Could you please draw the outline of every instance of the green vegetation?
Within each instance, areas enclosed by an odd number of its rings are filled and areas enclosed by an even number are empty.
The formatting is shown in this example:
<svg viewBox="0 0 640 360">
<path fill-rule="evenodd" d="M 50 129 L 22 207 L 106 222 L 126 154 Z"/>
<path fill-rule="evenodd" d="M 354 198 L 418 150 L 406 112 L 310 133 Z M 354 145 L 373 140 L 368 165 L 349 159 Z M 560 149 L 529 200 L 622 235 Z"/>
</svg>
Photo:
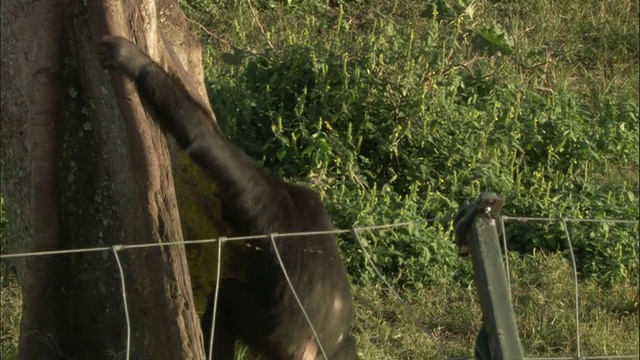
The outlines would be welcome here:
<svg viewBox="0 0 640 360">
<path fill-rule="evenodd" d="M 438 353 L 429 337 L 415 324 L 396 301 L 381 287 L 358 288 L 355 293 L 357 317 L 357 336 L 363 359 L 437 359 L 472 354 L 481 314 L 476 298 L 475 288 L 471 284 L 463 285 L 450 279 L 444 279 L 435 286 L 424 288 L 414 293 L 410 305 L 427 327 L 433 330 L 440 349 Z M 570 276 L 571 268 L 568 262 L 558 254 L 537 254 L 520 256 L 513 254 L 510 259 L 514 308 L 520 336 L 527 357 L 575 356 L 577 352 L 576 341 L 573 282 Z M 638 344 L 638 297 L 637 288 L 626 286 L 616 286 L 604 289 L 591 280 L 587 280 L 580 284 L 580 315 L 581 349 L 583 355 L 622 355 L 637 354 Z"/>
<path fill-rule="evenodd" d="M 516 216 L 638 219 L 638 35 L 637 2 L 625 0 L 601 1 L 429 1 L 269 1 L 212 3 L 208 1 L 185 0 L 182 5 L 204 44 L 209 95 L 221 126 L 232 139 L 265 165 L 287 178 L 311 183 L 321 192 L 338 227 L 346 228 L 452 216 L 464 200 L 474 201 L 482 191 L 492 191 L 507 197 L 503 214 Z M 438 355 L 431 341 L 379 285 L 350 234 L 340 240 L 356 290 L 359 343 L 364 359 L 415 359 L 470 354 L 480 318 L 471 278 L 471 266 L 457 258 L 449 220 L 433 224 L 421 223 L 391 231 L 362 232 L 376 265 L 405 292 L 413 308 L 435 333 L 442 352 Z M 638 226 L 634 225 L 568 223 L 581 277 L 580 310 L 583 354 L 637 354 L 638 341 Z M 514 299 L 524 347 L 529 356 L 575 355 L 576 351 L 575 319 L 572 310 L 574 291 L 565 232 L 560 223 L 506 223 L 513 270 Z"/>
<path fill-rule="evenodd" d="M 483 190 L 506 196 L 505 215 L 548 217 L 638 219 L 639 118 L 638 85 L 640 51 L 637 0 L 499 1 L 435 0 L 430 2 L 367 0 L 342 1 L 290 0 L 224 1 L 182 0 L 182 6 L 204 44 L 206 77 L 210 99 L 225 132 L 255 158 L 284 177 L 310 183 L 321 193 L 339 229 L 452 216 L 464 200 L 475 200 Z M 449 219 L 432 224 L 418 222 L 407 228 L 361 232 L 375 263 L 400 290 L 428 328 L 433 329 L 440 351 L 410 318 L 370 271 L 352 235 L 341 237 L 341 244 L 354 283 L 357 314 L 356 334 L 363 359 L 420 359 L 471 354 L 481 317 L 472 281 L 470 263 L 458 260 Z M 638 225 L 569 223 L 569 228 L 580 272 L 580 329 L 583 355 L 638 354 Z M 576 354 L 574 291 L 565 233 L 559 223 L 507 223 L 514 305 L 526 356 L 572 356 Z M 1 358 L 13 358 L 18 331 L 19 292 L 3 267 Z"/>
<path fill-rule="evenodd" d="M 20 289 L 14 275 L 7 275 L 5 267 L 2 267 L 0 277 L 1 288 L 0 299 L 0 358 L 5 359 L 16 359 L 17 357 L 19 335 L 21 311 L 21 298 Z"/>
<path fill-rule="evenodd" d="M 5 359 L 15 359 L 17 356 L 19 332 L 19 324 L 21 312 L 21 298 L 20 289 L 17 283 L 15 275 L 8 264 L 0 261 L 0 358 Z M 0 252 L 5 253 L 7 249 L 7 239 L 6 235 L 7 227 L 7 221 L 6 214 L 4 210 L 4 201 L 0 196 Z"/>
<path fill-rule="evenodd" d="M 205 44 L 209 94 L 221 126 L 232 139 L 267 166 L 285 177 L 313 182 L 324 197 L 338 227 L 345 228 L 454 215 L 463 200 L 475 200 L 481 191 L 492 191 L 507 197 L 505 215 L 548 217 L 638 219 L 638 20 L 626 15 L 638 12 L 634 1 L 613 1 L 605 7 L 598 1 L 549 2 L 435 1 L 430 4 L 395 1 L 355 2 L 325 5 L 317 0 L 283 5 L 263 0 L 252 7 L 248 1 L 213 5 L 208 1 L 185 1 L 184 7 Z M 465 277 L 469 272 L 459 266 L 448 223 L 434 227 L 427 224 L 369 239 L 375 259 L 387 275 L 414 289 L 436 281 L 443 273 Z M 582 274 L 606 281 L 634 280 L 638 271 L 637 227 L 612 227 L 608 224 L 573 227 L 573 240 Z M 508 226 L 510 248 L 527 254 L 537 248 L 552 251 L 566 251 L 566 235 L 561 226 L 526 223 Z M 370 278 L 355 244 L 345 236 L 343 249 L 355 280 L 367 284 Z"/>
</svg>

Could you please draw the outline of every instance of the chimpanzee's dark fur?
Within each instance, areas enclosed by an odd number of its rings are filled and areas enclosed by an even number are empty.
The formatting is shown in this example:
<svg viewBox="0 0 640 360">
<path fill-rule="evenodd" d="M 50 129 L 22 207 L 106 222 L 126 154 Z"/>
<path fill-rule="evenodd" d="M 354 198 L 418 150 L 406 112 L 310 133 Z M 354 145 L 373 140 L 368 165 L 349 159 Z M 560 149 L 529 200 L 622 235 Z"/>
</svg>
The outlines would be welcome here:
<svg viewBox="0 0 640 360">
<path fill-rule="evenodd" d="M 144 104 L 152 109 L 156 120 L 190 156 L 193 160 L 213 178 L 222 190 L 223 211 L 237 235 L 248 235 L 332 230 L 332 223 L 317 194 L 308 188 L 288 183 L 259 166 L 241 150 L 230 143 L 210 116 L 189 94 L 179 81 L 167 73 L 135 45 L 121 37 L 105 36 L 101 41 L 99 55 L 103 68 L 120 70 L 134 81 Z M 310 360 L 321 359 L 322 355 L 312 332 L 284 278 L 270 240 L 259 240 L 252 243 L 253 249 L 242 262 L 248 264 L 246 280 L 223 280 L 220 285 L 213 354 L 213 359 L 220 360 L 233 359 L 235 339 L 239 339 L 273 359 Z M 350 334 L 350 323 L 353 315 L 351 293 L 344 266 L 333 234 L 279 238 L 275 242 L 294 287 L 311 320 L 329 359 L 352 360 L 358 357 L 354 340 Z M 211 331 L 212 297 L 202 321 L 202 329 L 207 349 Z"/>
</svg>

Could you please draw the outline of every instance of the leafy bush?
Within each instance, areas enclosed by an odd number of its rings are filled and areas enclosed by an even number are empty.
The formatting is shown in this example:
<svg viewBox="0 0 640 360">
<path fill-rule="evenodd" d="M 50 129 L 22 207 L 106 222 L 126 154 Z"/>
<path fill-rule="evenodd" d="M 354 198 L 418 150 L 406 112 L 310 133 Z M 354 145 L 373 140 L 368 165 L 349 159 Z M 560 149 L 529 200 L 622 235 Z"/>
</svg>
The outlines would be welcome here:
<svg viewBox="0 0 640 360">
<path fill-rule="evenodd" d="M 445 8 L 442 1 L 422 12 L 416 11 L 404 27 L 387 18 L 371 16 L 364 7 L 325 9 L 312 15 L 293 9 L 287 16 L 297 19 L 283 28 L 281 18 L 264 34 L 274 47 L 266 46 L 263 39 L 251 40 L 236 19 L 231 26 L 244 46 L 218 55 L 215 47 L 208 47 L 212 61 L 223 59 L 224 63 L 207 65 L 210 97 L 224 131 L 252 156 L 286 178 L 310 181 L 322 193 L 338 227 L 345 228 L 453 216 L 463 200 L 474 200 L 482 191 L 492 191 L 507 197 L 506 214 L 518 216 L 637 219 L 638 177 L 638 99 L 618 93 L 585 95 L 569 81 L 539 82 L 540 77 L 546 78 L 541 49 L 520 49 L 500 24 L 474 20 L 475 6 L 460 1 Z M 432 226 L 423 221 L 408 230 L 388 232 L 368 238 L 376 261 L 388 276 L 417 287 L 437 280 L 437 267 L 465 277 L 469 274 L 457 263 L 449 221 Z M 630 276 L 637 267 L 637 227 L 615 227 L 601 224 L 573 238 L 582 272 L 610 279 Z M 512 223 L 508 229 L 510 248 L 527 253 L 536 248 L 566 250 L 565 230 L 556 225 L 542 226 Z M 352 274 L 362 280 L 368 279 L 358 245 L 347 235 L 342 244 Z"/>
</svg>

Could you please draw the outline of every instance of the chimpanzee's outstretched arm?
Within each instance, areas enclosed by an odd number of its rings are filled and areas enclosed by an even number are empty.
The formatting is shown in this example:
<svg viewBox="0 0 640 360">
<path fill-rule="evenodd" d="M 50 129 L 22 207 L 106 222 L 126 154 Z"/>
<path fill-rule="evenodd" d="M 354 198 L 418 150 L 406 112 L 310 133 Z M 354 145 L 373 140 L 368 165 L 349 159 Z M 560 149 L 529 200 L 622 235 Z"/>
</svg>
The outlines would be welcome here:
<svg viewBox="0 0 640 360">
<path fill-rule="evenodd" d="M 277 178 L 258 166 L 249 156 L 226 140 L 216 123 L 211 119 L 209 113 L 194 99 L 177 79 L 166 72 L 136 45 L 121 37 L 105 36 L 101 41 L 99 55 L 103 67 L 117 69 L 129 76 L 135 81 L 139 94 L 146 104 L 151 106 L 160 125 L 170 133 L 184 150 L 227 191 L 230 191 L 244 198 L 241 202 L 249 201 L 255 205 L 263 202 L 263 198 L 279 188 L 274 186 L 274 181 L 278 182 Z"/>
</svg>

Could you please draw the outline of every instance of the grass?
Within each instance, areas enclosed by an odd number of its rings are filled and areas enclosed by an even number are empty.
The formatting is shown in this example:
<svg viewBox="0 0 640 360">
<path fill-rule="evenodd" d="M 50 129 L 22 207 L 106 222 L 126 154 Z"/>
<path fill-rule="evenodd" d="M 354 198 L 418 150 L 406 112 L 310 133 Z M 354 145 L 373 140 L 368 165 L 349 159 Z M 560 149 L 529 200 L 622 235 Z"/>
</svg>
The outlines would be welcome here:
<svg viewBox="0 0 640 360">
<path fill-rule="evenodd" d="M 491 17 L 505 19 L 515 35 L 521 48 L 545 52 L 546 61 L 544 81 L 552 87 L 556 81 L 567 81 L 567 86 L 578 88 L 587 93 L 597 93 L 602 94 L 632 91 L 636 88 L 638 49 L 638 20 L 636 16 L 625 16 L 638 13 L 638 3 L 633 1 L 619 0 L 604 2 L 596 0 L 574 1 L 565 1 L 531 0 L 520 2 L 502 2 L 495 4 L 484 2 L 483 12 Z"/>
<path fill-rule="evenodd" d="M 544 53 L 544 71 L 534 77 L 524 65 L 521 74 L 529 82 L 534 82 L 551 89 L 560 81 L 567 82 L 566 86 L 579 88 L 586 93 L 633 93 L 637 89 L 639 45 L 638 3 L 632 0 L 614 0 L 605 2 L 598 0 L 570 1 L 533 0 L 521 1 L 460 1 L 472 5 L 474 18 L 483 23 L 499 22 L 508 29 L 514 40 L 514 45 L 528 55 Z M 338 18 L 345 18 L 351 35 L 355 37 L 367 33 L 378 19 L 386 19 L 393 23 L 416 27 L 421 26 L 419 14 L 424 10 L 426 4 L 399 0 L 395 1 L 368 1 L 366 5 L 360 6 L 355 2 L 345 4 L 343 11 L 336 8 L 330 10 L 320 5 L 314 16 L 310 8 L 301 5 L 297 7 L 277 6 L 276 10 L 264 11 L 248 6 L 248 2 L 227 2 L 226 6 L 212 5 L 207 1 L 183 1 L 188 16 L 203 26 L 194 28 L 205 42 L 212 41 L 222 50 L 230 50 L 232 45 L 242 49 L 255 50 L 295 42 L 317 23 L 323 24 L 328 30 L 335 25 Z M 317 34 L 320 41 L 330 41 L 332 33 Z"/>
<path fill-rule="evenodd" d="M 360 349 L 364 359 L 434 359 L 473 354 L 473 346 L 480 322 L 481 314 L 473 286 L 462 286 L 453 282 L 447 282 L 435 287 L 423 289 L 410 295 L 410 305 L 427 327 L 433 330 L 441 353 L 437 353 L 432 341 L 401 308 L 398 302 L 389 295 L 388 291 L 379 287 L 357 289 L 355 295 L 357 307 L 357 331 Z M 569 263 L 559 254 L 538 254 L 523 256 L 511 255 L 510 260 L 513 301 L 521 340 L 527 357 L 575 356 L 577 352 L 574 307 L 574 284 Z M 605 290 L 592 281 L 582 281 L 579 286 L 580 300 L 580 326 L 582 355 L 634 355 L 638 353 L 638 284 L 615 284 Z"/>
<path fill-rule="evenodd" d="M 16 359 L 17 355 L 20 326 L 21 308 L 21 295 L 19 286 L 14 275 L 7 274 L 6 266 L 0 266 L 0 282 L 1 286 L 0 299 L 0 358 L 5 359 Z"/>
<path fill-rule="evenodd" d="M 384 287 L 378 285 L 355 287 L 354 292 L 356 311 L 355 333 L 362 359 L 391 360 L 408 359 L 439 359 L 473 354 L 473 346 L 481 320 L 481 313 L 473 284 L 462 284 L 444 278 L 441 284 L 404 294 L 405 300 L 423 324 L 433 332 L 438 349 L 432 340 L 402 307 L 395 297 Z M 574 306 L 574 285 L 569 262 L 558 254 L 536 254 L 523 256 L 512 254 L 510 260 L 513 302 L 522 343 L 527 357 L 573 356 L 577 354 Z M 590 279 L 579 283 L 581 352 L 583 356 L 608 355 L 638 355 L 639 324 L 638 289 L 637 283 L 616 283 L 604 288 Z M 19 332 L 20 294 L 15 278 L 2 274 L 0 355 L 1 359 L 15 359 Z M 237 359 L 252 359 L 249 354 Z"/>
<path fill-rule="evenodd" d="M 626 15 L 639 9 L 634 1 L 621 0 L 604 7 L 593 1 L 432 1 L 440 13 L 432 18 L 424 17 L 425 4 L 420 2 L 371 0 L 326 7 L 322 2 L 305 1 L 283 6 L 267 1 L 215 4 L 192 1 L 186 7 L 205 46 L 205 69 L 210 98 L 225 133 L 249 153 L 278 174 L 297 180 L 314 180 L 339 228 L 452 215 L 462 201 L 475 199 L 481 191 L 493 191 L 507 198 L 505 214 L 523 216 L 637 219 L 638 213 L 638 19 Z M 588 232 L 575 243 L 581 272 L 604 277 L 628 277 L 637 274 L 637 248 L 633 229 L 610 231 L 603 225 Z M 419 227 L 421 243 L 412 235 L 376 239 L 383 271 L 393 277 L 403 273 L 404 279 L 419 287 L 419 282 L 431 281 L 423 259 L 455 260 L 455 253 L 442 235 Z M 535 248 L 562 250 L 560 227 L 550 230 L 524 223 L 510 239 L 513 248 L 527 253 Z M 352 247 L 342 246 L 347 257 L 356 258 Z M 403 270 L 391 257 L 404 255 Z M 357 274 L 361 267 L 348 261 L 351 273 Z"/>
</svg>

